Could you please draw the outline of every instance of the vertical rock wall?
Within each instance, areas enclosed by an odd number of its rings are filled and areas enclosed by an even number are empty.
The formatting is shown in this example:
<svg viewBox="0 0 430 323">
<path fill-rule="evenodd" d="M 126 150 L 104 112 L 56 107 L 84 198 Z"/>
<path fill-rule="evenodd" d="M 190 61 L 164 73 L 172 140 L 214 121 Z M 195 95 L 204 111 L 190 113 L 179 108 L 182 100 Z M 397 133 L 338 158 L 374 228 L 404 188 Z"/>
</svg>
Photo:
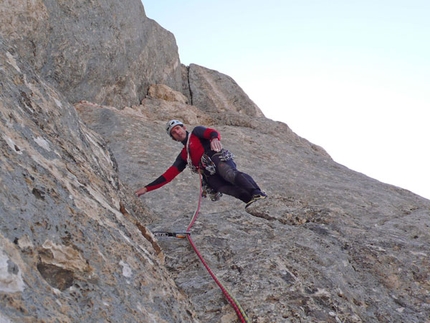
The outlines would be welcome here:
<svg viewBox="0 0 430 323">
<path fill-rule="evenodd" d="M 81 1 L 77 0 L 50 0 L 18 1 L 4 0 L 0 6 L 0 34 L 11 43 L 22 58 L 31 64 L 38 73 L 60 91 L 72 103 L 84 99 L 103 104 L 114 105 L 119 107 L 139 103 L 145 96 L 150 83 L 163 83 L 179 91 L 182 85 L 181 68 L 176 42 L 173 34 L 163 28 L 156 22 L 146 17 L 141 0 L 114 1 L 104 0 Z"/>
<path fill-rule="evenodd" d="M 116 163 L 102 138 L 82 124 L 73 107 L 63 96 L 35 74 L 27 64 L 21 62 L 18 55 L 0 39 L 0 286 L 0 322 L 166 322 L 194 322 L 193 311 L 188 302 L 179 292 L 163 266 L 163 253 L 144 226 L 145 222 L 151 221 L 151 214 L 136 201 L 130 203 L 131 196 L 118 180 Z"/>
</svg>

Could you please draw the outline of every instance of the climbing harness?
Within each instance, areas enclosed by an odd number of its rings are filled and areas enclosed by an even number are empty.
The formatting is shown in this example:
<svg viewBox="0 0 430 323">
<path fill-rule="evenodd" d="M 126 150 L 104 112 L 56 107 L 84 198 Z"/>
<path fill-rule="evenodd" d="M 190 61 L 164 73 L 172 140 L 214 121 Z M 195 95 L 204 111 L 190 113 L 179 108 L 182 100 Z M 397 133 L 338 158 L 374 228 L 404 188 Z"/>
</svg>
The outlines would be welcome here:
<svg viewBox="0 0 430 323">
<path fill-rule="evenodd" d="M 204 173 L 201 180 L 202 184 L 202 197 L 209 197 L 213 201 L 218 201 L 223 195 L 222 193 L 215 190 L 208 184 L 206 178 L 215 174 L 216 172 L 216 166 L 212 159 L 207 154 L 203 154 L 201 158 L 201 168 L 206 170 L 210 174 Z M 220 150 L 222 151 L 212 155 L 218 157 L 221 162 L 225 162 L 234 159 L 234 155 L 229 151 L 225 149 Z"/>
<path fill-rule="evenodd" d="M 238 301 L 232 295 L 223 285 L 214 273 L 206 262 L 192 239 L 190 230 L 196 221 L 198 217 L 200 209 L 202 197 L 203 181 L 201 170 L 198 170 L 200 185 L 199 200 L 195 211 L 187 228 L 185 232 L 163 232 L 159 231 L 154 233 L 159 236 L 168 236 L 180 238 L 186 237 L 199 259 L 209 274 L 221 290 L 227 300 L 236 312 L 237 316 L 241 323 L 249 323 L 251 322 L 242 308 Z"/>
<path fill-rule="evenodd" d="M 200 165 L 201 163 L 201 168 L 205 169 L 209 174 L 210 175 L 214 175 L 216 172 L 216 166 L 212 159 L 207 154 L 203 154 L 201 158 Z M 234 155 L 229 151 L 225 149 L 223 149 L 219 152 L 213 155 L 214 156 L 218 156 L 219 160 L 219 161 L 224 162 L 234 159 Z"/>
<path fill-rule="evenodd" d="M 191 134 L 189 134 L 187 140 L 186 146 L 187 158 L 187 164 L 191 171 L 195 173 L 200 173 L 200 169 L 205 169 L 210 175 L 214 175 L 216 172 L 216 165 L 212 160 L 207 154 L 203 154 L 199 163 L 199 167 L 194 166 L 191 159 L 189 145 Z M 213 201 L 218 201 L 223 194 L 214 190 L 207 184 L 206 180 L 201 176 L 200 181 L 202 186 L 201 195 L 203 197 L 209 197 Z"/>
</svg>

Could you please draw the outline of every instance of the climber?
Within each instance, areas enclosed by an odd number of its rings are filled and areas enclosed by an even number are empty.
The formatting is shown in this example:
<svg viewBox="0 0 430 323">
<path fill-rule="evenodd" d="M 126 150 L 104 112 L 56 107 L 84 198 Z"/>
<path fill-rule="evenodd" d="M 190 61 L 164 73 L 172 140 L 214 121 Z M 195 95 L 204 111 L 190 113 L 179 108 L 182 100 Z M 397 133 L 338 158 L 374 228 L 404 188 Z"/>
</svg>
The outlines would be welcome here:
<svg viewBox="0 0 430 323">
<path fill-rule="evenodd" d="M 209 195 L 211 200 L 215 201 L 219 199 L 223 193 L 234 197 L 246 203 L 246 207 L 256 201 L 267 197 L 250 175 L 237 170 L 232 154 L 227 150 L 222 147 L 220 133 L 215 129 L 202 126 L 198 126 L 193 129 L 191 133 L 187 131 L 185 125 L 180 121 L 176 120 L 172 120 L 167 123 L 166 128 L 167 134 L 174 140 L 182 143 L 184 146 L 174 162 L 163 174 L 149 184 L 134 192 L 138 197 L 150 191 L 157 189 L 171 181 L 188 166 L 194 172 L 200 172 L 202 175 L 203 191 L 202 195 L 205 197 Z"/>
</svg>

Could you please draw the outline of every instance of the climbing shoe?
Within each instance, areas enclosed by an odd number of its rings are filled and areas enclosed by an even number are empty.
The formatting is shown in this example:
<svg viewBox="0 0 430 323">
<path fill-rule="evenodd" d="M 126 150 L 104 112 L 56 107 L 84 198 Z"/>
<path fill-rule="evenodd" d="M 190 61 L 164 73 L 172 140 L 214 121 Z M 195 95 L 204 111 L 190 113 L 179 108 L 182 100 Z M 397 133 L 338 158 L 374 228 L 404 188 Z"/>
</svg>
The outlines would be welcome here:
<svg viewBox="0 0 430 323">
<path fill-rule="evenodd" d="M 267 194 L 261 191 L 258 193 L 253 195 L 252 199 L 248 202 L 246 204 L 245 208 L 246 208 L 256 201 L 259 200 L 267 198 Z"/>
</svg>

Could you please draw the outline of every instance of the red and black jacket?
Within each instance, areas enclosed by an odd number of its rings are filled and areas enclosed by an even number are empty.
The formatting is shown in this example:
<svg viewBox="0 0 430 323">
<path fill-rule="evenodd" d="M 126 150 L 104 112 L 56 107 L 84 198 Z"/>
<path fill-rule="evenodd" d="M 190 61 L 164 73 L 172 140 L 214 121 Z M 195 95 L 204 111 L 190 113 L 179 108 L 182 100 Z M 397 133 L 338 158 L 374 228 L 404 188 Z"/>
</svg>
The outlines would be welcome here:
<svg viewBox="0 0 430 323">
<path fill-rule="evenodd" d="M 198 168 L 200 163 L 201 158 L 204 153 L 208 154 L 210 156 L 214 153 L 211 149 L 210 144 L 211 140 L 215 138 L 221 139 L 220 133 L 216 130 L 212 128 L 208 128 L 201 126 L 197 126 L 192 130 L 191 134 L 187 132 L 187 137 L 182 143 L 184 146 L 174 162 L 161 176 L 146 186 L 148 192 L 160 188 L 171 181 L 186 168 L 188 155 L 187 150 L 187 144 L 188 138 L 190 135 L 188 146 L 190 156 L 193 166 Z"/>
</svg>

